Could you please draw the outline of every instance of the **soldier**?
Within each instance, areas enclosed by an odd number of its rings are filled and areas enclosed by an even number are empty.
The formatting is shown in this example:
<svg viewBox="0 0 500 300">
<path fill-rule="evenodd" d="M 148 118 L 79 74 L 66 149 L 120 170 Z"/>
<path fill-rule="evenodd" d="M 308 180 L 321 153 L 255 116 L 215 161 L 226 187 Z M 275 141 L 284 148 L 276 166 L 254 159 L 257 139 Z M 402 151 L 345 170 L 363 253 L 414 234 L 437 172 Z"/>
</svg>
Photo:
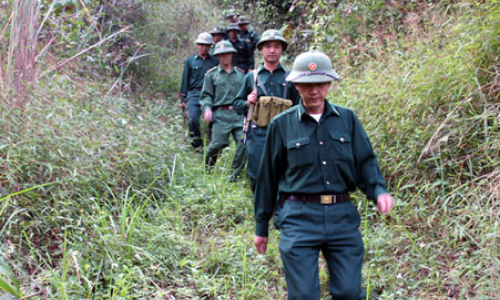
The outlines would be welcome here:
<svg viewBox="0 0 500 300">
<path fill-rule="evenodd" d="M 268 223 L 276 209 L 275 224 L 281 229 L 280 252 L 284 266 L 289 300 L 320 300 L 320 289 L 318 271 L 318 258 L 320 249 L 328 263 L 329 277 L 329 290 L 333 299 L 364 299 L 366 295 L 361 286 L 361 275 L 364 252 L 363 242 L 359 231 L 360 217 L 355 205 L 351 202 L 349 194 L 358 187 L 376 204 L 379 212 L 388 213 L 394 205 L 393 197 L 387 193 L 384 180 L 378 167 L 377 160 L 365 131 L 353 111 L 338 105 L 330 104 L 325 98 L 332 81 L 338 80 L 339 76 L 333 69 L 329 58 L 321 52 L 306 52 L 295 59 L 292 72 L 287 76 L 287 81 L 294 83 L 302 98 L 301 104 L 294 107 L 274 118 L 269 125 L 264 152 L 258 175 L 255 202 L 256 235 L 254 242 L 259 253 L 265 253 L 268 241 Z"/>
<path fill-rule="evenodd" d="M 218 61 L 208 53 L 213 41 L 212 37 L 209 33 L 205 32 L 198 35 L 198 37 L 195 42 L 197 45 L 198 53 L 187 58 L 184 67 L 181 87 L 179 95 L 181 101 L 181 105 L 187 107 L 190 136 L 192 140 L 192 145 L 198 152 L 203 153 L 203 142 L 200 131 L 200 122 L 199 122 L 201 111 L 199 101 L 205 74 L 208 70 L 219 64 Z"/>
<path fill-rule="evenodd" d="M 252 53 L 253 54 L 256 48 L 257 42 L 259 41 L 259 37 L 257 33 L 253 30 L 249 29 L 249 26 L 250 22 L 245 18 L 244 17 L 240 17 L 238 24 L 239 27 L 241 31 L 240 32 L 239 37 L 248 44 Z"/>
<path fill-rule="evenodd" d="M 213 56 L 214 54 L 215 45 L 220 41 L 224 39 L 226 36 L 224 29 L 222 27 L 214 26 L 209 33 L 212 35 L 213 40 L 214 44 L 210 49 L 209 54 Z"/>
<path fill-rule="evenodd" d="M 236 51 L 229 41 L 221 41 L 216 44 L 214 55 L 219 59 L 220 65 L 208 71 L 205 77 L 204 83 L 200 100 L 204 114 L 204 119 L 207 124 L 212 122 L 213 126 L 212 131 L 212 140 L 209 145 L 206 152 L 206 165 L 209 169 L 215 165 L 216 160 L 223 148 L 229 146 L 229 140 L 231 133 L 236 143 L 236 150 L 231 169 L 233 173 L 229 176 L 231 180 L 236 180 L 243 168 L 246 154 L 245 147 L 241 140 L 243 133 L 243 118 L 235 112 L 232 102 L 242 83 L 244 78 L 244 74 L 242 70 L 237 67 L 232 65 L 232 56 Z"/>
<path fill-rule="evenodd" d="M 300 103 L 300 97 L 294 86 L 290 83 L 285 82 L 287 71 L 280 63 L 280 58 L 282 53 L 286 48 L 288 44 L 279 31 L 271 29 L 264 32 L 261 38 L 257 44 L 257 47 L 261 52 L 265 62 L 255 72 L 257 81 L 254 80 L 254 72 L 247 74 L 245 77 L 244 83 L 235 99 L 234 104 L 239 114 L 246 114 L 249 107 L 254 106 L 263 96 L 274 96 L 292 100 L 293 105 Z M 247 169 L 247 173 L 250 178 L 252 191 L 254 191 L 258 168 L 261 156 L 264 146 L 267 127 L 258 125 L 249 119 L 247 121 L 250 125 L 246 133 L 247 137 L 247 156 L 248 162 Z"/>
<path fill-rule="evenodd" d="M 238 66 L 246 72 L 253 70 L 254 66 L 254 59 L 249 47 L 246 43 L 238 38 L 238 35 L 240 31 L 239 27 L 236 23 L 232 23 L 226 28 L 226 32 L 232 45 L 237 51 L 233 57 L 233 65 Z"/>
</svg>

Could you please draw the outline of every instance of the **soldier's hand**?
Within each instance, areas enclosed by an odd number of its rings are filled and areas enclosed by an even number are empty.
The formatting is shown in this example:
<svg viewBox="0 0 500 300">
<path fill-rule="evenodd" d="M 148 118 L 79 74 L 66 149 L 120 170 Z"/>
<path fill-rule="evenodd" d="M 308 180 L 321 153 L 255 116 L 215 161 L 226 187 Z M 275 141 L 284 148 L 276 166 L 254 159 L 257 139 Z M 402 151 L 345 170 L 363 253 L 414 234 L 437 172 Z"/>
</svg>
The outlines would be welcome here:
<svg viewBox="0 0 500 300">
<path fill-rule="evenodd" d="M 254 239 L 254 243 L 258 252 L 262 254 L 265 254 L 267 249 L 268 237 L 255 236 Z"/>
<path fill-rule="evenodd" d="M 204 119 L 205 123 L 209 124 L 211 122 L 212 116 L 212 110 L 209 108 L 208 107 L 205 111 L 204 115 Z"/>
<path fill-rule="evenodd" d="M 255 104 L 257 100 L 257 94 L 254 92 L 250 93 L 247 97 L 247 105 L 250 106 L 251 104 Z"/>
<path fill-rule="evenodd" d="M 393 196 L 387 193 L 383 193 L 385 194 L 380 194 L 377 199 L 377 210 L 382 213 L 387 213 L 391 210 L 394 205 L 394 201 Z"/>
</svg>

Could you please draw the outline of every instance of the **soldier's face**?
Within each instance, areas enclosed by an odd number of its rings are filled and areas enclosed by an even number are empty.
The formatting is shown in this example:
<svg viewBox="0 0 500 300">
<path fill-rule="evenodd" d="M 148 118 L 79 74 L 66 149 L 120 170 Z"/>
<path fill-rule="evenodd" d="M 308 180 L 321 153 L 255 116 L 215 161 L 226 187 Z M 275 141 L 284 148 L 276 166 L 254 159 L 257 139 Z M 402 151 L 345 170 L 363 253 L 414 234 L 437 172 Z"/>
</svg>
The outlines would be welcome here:
<svg viewBox="0 0 500 300">
<path fill-rule="evenodd" d="M 208 53 L 210 48 L 211 48 L 211 45 L 207 44 L 197 44 L 198 50 L 198 54 L 203 57 L 207 56 Z"/>
<path fill-rule="evenodd" d="M 265 61 L 269 63 L 274 63 L 279 62 L 279 60 L 283 51 L 283 46 L 281 42 L 277 41 L 264 42 L 260 49 Z"/>
<path fill-rule="evenodd" d="M 233 41 L 237 39 L 238 35 L 238 31 L 236 30 L 232 30 L 228 31 L 228 34 L 231 40 L 233 40 Z"/>
<path fill-rule="evenodd" d="M 323 111 L 318 112 L 318 108 L 324 107 L 324 101 L 326 97 L 328 90 L 331 86 L 331 82 L 326 82 L 322 83 L 295 83 L 295 87 L 299 93 L 308 112 L 313 113 L 322 113 Z"/>
<path fill-rule="evenodd" d="M 231 53 L 223 53 L 218 55 L 217 54 L 217 59 L 218 58 L 221 65 L 224 66 L 230 66 L 232 62 L 232 58 L 233 54 Z"/>
<path fill-rule="evenodd" d="M 220 41 L 222 40 L 223 36 L 223 34 L 212 34 L 212 39 L 213 37 L 214 44 L 216 44 Z"/>
<path fill-rule="evenodd" d="M 239 27 L 243 32 L 248 30 L 248 26 L 250 25 L 247 24 L 241 24 L 243 25 L 239 25 Z"/>
</svg>

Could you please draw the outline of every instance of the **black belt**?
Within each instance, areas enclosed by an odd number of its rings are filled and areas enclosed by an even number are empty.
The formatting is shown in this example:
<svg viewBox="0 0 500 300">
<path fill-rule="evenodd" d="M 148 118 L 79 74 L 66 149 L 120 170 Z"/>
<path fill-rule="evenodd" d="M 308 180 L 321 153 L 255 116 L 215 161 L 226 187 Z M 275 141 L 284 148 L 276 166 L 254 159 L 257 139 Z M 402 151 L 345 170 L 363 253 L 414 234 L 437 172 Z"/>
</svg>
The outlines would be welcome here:
<svg viewBox="0 0 500 300">
<path fill-rule="evenodd" d="M 223 106 L 218 106 L 213 108 L 214 111 L 219 110 L 234 110 L 234 106 L 232 105 L 227 105 Z"/>
<path fill-rule="evenodd" d="M 340 203 L 350 201 L 350 193 L 345 193 L 343 194 L 329 194 L 319 195 L 315 194 L 311 195 L 309 194 L 295 194 L 281 195 L 280 199 L 283 206 L 283 202 L 288 200 L 308 202 L 315 203 L 319 203 L 324 205 L 328 205 Z"/>
<path fill-rule="evenodd" d="M 203 89 L 201 88 L 193 88 L 189 89 L 189 91 L 200 91 Z"/>
</svg>

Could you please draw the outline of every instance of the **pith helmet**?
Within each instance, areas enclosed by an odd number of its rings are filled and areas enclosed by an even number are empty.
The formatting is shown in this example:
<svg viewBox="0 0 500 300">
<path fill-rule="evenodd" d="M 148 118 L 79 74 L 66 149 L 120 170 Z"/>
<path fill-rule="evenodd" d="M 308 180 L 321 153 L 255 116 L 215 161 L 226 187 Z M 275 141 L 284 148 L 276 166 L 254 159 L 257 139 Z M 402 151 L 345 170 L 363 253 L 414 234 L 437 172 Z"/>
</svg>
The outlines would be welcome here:
<svg viewBox="0 0 500 300">
<path fill-rule="evenodd" d="M 332 67 L 330 59 L 323 53 L 315 51 L 312 51 L 303 53 L 296 57 L 293 66 L 292 72 L 287 76 L 286 81 L 297 83 L 316 83 L 329 82 L 340 79 L 339 76 Z"/>
<path fill-rule="evenodd" d="M 236 23 L 232 23 L 226 27 L 225 32 L 228 33 L 228 32 L 233 30 L 236 31 L 240 32 L 241 30 L 237 24 Z"/>
<path fill-rule="evenodd" d="M 197 44 L 205 44 L 212 45 L 214 44 L 213 39 L 210 33 L 206 32 L 205 32 L 198 34 L 198 37 L 195 42 Z"/>
<path fill-rule="evenodd" d="M 217 55 L 225 53 L 236 53 L 236 51 L 230 42 L 225 40 L 218 42 L 215 46 L 214 55 Z"/>
<path fill-rule="evenodd" d="M 236 24 L 240 25 L 243 25 L 250 24 L 250 23 L 245 17 L 240 17 L 239 20 L 240 21 Z"/>
<path fill-rule="evenodd" d="M 216 26 L 212 28 L 209 32 L 211 34 L 225 34 L 224 30 L 223 28 L 219 26 Z"/>
<path fill-rule="evenodd" d="M 265 31 L 260 39 L 257 44 L 257 48 L 260 50 L 263 43 L 270 41 L 278 41 L 282 42 L 283 46 L 283 51 L 286 50 L 288 44 L 281 33 L 277 30 L 273 29 L 270 29 Z"/>
</svg>

